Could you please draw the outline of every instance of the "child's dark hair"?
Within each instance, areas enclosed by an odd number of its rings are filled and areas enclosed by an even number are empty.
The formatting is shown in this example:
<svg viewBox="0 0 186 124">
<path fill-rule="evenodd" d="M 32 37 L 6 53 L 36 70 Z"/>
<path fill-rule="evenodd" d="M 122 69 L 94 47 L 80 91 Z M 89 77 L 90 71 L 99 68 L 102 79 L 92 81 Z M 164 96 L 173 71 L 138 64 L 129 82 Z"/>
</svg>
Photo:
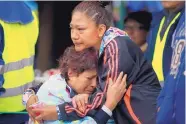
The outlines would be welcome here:
<svg viewBox="0 0 186 124">
<path fill-rule="evenodd" d="M 111 2 L 106 1 L 102 2 L 104 1 L 100 2 L 101 1 L 97 2 L 99 1 L 84 1 L 80 3 L 74 8 L 74 9 L 72 13 L 73 15 L 73 13 L 79 11 L 77 12 L 82 12 L 84 13 L 94 21 L 96 22 L 94 23 L 98 24 L 96 25 L 103 24 L 105 25 L 107 29 L 111 26 L 112 18 L 112 14 L 111 14 L 105 9 L 105 5 L 106 6 Z"/>
<path fill-rule="evenodd" d="M 72 69 L 72 71 L 78 74 L 82 73 L 87 70 L 93 69 L 97 69 L 97 63 L 98 59 L 97 52 L 94 48 L 89 48 L 82 51 L 78 52 L 75 50 L 74 46 L 73 46 L 66 48 L 66 49 L 64 53 L 62 57 L 61 55 L 59 62 L 59 66 L 61 73 L 61 74 L 66 80 L 70 79 L 68 77 L 68 70 L 71 69 Z"/>
</svg>

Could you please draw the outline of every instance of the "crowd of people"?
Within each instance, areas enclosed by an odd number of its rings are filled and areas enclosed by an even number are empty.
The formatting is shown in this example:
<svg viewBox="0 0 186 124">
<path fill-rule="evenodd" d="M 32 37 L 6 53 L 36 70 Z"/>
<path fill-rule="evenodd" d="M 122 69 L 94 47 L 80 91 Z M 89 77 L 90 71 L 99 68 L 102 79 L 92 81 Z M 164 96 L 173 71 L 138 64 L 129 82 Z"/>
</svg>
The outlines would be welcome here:
<svg viewBox="0 0 186 124">
<path fill-rule="evenodd" d="M 57 73 L 52 75 L 47 81 L 37 84 L 34 83 L 34 66 L 35 46 L 39 33 L 37 10 L 24 2 L 0 2 L 0 85 L 0 124 L 12 123 L 17 124 L 27 122 L 33 124 L 41 123 L 48 124 L 58 124 L 62 123 L 69 124 L 154 124 L 185 124 L 185 20 L 185 1 L 161 1 L 164 10 L 156 13 L 152 13 L 145 11 L 130 12 L 123 21 L 124 28 L 120 29 L 112 26 L 112 15 L 104 8 L 111 3 L 107 1 L 82 1 L 73 9 L 70 24 L 70 34 L 73 42 L 73 46 L 67 48 L 59 60 L 59 67 Z M 25 108 L 28 113 L 30 119 L 22 115 L 13 113 L 23 111 Z"/>
</svg>

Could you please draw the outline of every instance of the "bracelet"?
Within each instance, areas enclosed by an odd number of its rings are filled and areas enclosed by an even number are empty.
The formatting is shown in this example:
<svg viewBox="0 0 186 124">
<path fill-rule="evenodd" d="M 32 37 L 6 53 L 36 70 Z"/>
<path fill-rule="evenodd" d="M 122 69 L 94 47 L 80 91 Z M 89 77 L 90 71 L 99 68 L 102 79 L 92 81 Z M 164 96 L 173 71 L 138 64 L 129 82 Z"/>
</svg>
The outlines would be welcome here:
<svg viewBox="0 0 186 124">
<path fill-rule="evenodd" d="M 62 117 L 58 106 L 57 104 L 56 109 L 58 117 L 58 120 L 62 120 Z"/>
<path fill-rule="evenodd" d="M 27 102 L 31 96 L 35 95 L 35 92 L 31 89 L 27 89 L 23 94 L 22 100 L 22 104 L 26 107 Z"/>
</svg>

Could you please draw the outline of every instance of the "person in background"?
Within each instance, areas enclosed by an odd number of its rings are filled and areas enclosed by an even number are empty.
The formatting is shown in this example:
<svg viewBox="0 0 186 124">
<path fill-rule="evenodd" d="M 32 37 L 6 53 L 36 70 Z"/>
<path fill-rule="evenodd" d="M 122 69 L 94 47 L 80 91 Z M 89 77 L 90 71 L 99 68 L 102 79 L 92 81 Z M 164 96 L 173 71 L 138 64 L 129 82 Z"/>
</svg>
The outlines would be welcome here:
<svg viewBox="0 0 186 124">
<path fill-rule="evenodd" d="M 148 32 L 150 28 L 152 17 L 151 13 L 144 11 L 136 11 L 138 12 L 133 12 L 129 13 L 127 17 L 124 20 L 124 29 L 128 34 L 129 36 L 132 40 L 133 41 L 140 47 L 143 52 L 145 52 L 147 48 L 147 44 L 146 40 L 148 33 Z"/>
<path fill-rule="evenodd" d="M 157 12 L 159 12 L 163 10 L 163 5 L 162 7 L 161 1 L 125 1 L 126 3 L 127 8 L 129 12 L 133 12 L 143 10 L 145 10 L 152 13 Z"/>
<path fill-rule="evenodd" d="M 175 30 L 179 21 L 180 21 L 180 17 L 184 14 L 185 8 L 185 2 L 183 1 L 162 1 L 162 6 L 163 4 L 164 10 L 162 11 L 157 13 L 153 13 L 153 20 L 152 18 L 151 28 L 147 37 L 147 39 L 148 47 L 146 52 L 145 55 L 148 60 L 152 62 L 153 67 L 157 75 L 161 85 L 163 86 L 165 78 L 166 78 L 167 74 L 169 74 L 171 61 L 172 55 L 172 49 L 171 45 L 172 41 L 172 37 Z"/>
<path fill-rule="evenodd" d="M 115 26 L 121 29 L 123 29 L 124 26 L 123 21 L 125 17 L 126 17 L 128 13 L 133 12 L 140 11 L 144 10 L 142 11 L 147 11 L 152 13 L 162 11 L 163 9 L 162 4 L 161 6 L 161 1 L 132 1 L 125 0 L 123 1 L 112 1 L 113 13 L 113 18 Z"/>
<path fill-rule="evenodd" d="M 157 124 L 184 124 L 185 122 L 185 78 L 186 74 L 185 67 L 185 48 L 186 44 L 185 37 L 185 8 L 183 8 L 183 11 L 179 19 L 173 34 L 174 35 L 170 36 L 171 41 L 169 41 L 173 52 L 171 59 L 171 62 L 169 70 L 170 70 L 166 76 L 164 86 L 158 98 L 157 103 L 158 110 L 157 117 Z M 170 8 L 167 10 L 171 10 L 170 7 L 172 8 L 176 8 L 180 7 L 181 4 L 178 6 L 171 2 L 165 1 L 167 2 L 162 2 L 166 9 L 168 7 Z"/>
<path fill-rule="evenodd" d="M 29 87 L 34 86 L 34 68 L 33 70 L 35 51 L 35 45 L 38 37 L 39 31 L 39 26 L 38 19 L 37 15 L 33 12 L 31 8 L 22 1 L 1 1 L 0 4 L 0 114 L 0 123 L 6 123 L 11 124 L 12 122 L 16 124 L 24 122 L 28 120 L 28 115 L 18 114 L 25 109 L 23 105 L 21 100 L 23 92 Z"/>
</svg>

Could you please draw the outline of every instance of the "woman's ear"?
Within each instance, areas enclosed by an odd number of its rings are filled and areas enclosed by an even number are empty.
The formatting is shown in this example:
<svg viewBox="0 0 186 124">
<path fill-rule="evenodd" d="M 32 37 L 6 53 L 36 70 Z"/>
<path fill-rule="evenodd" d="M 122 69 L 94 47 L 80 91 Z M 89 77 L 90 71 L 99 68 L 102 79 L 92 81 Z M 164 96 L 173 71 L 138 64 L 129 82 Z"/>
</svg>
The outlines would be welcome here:
<svg viewBox="0 0 186 124">
<path fill-rule="evenodd" d="M 100 38 L 102 39 L 103 36 L 106 30 L 106 25 L 102 24 L 101 23 L 98 27 L 98 33 Z"/>
</svg>

